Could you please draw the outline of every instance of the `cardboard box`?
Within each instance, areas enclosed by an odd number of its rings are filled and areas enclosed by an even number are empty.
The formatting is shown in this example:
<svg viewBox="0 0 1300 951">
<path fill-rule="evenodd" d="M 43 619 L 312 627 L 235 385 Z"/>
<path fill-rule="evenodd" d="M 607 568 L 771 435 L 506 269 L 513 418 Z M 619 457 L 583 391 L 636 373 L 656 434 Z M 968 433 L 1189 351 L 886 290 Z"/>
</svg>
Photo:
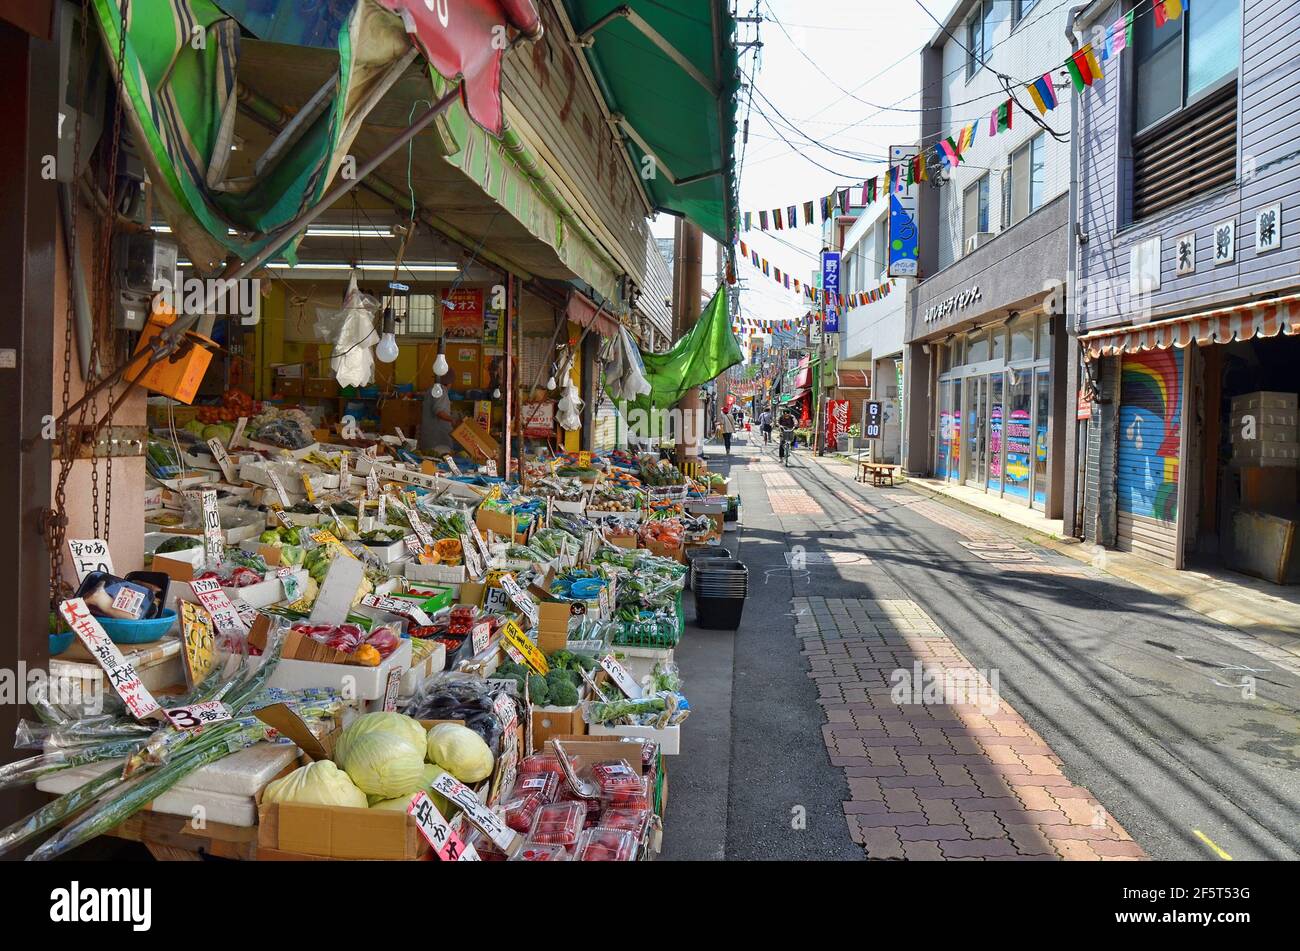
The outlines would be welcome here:
<svg viewBox="0 0 1300 951">
<path fill-rule="evenodd" d="M 273 392 L 285 398 L 291 398 L 295 399 L 304 397 L 304 381 L 300 378 L 285 378 L 277 382 L 273 389 Z"/>
<path fill-rule="evenodd" d="M 589 736 L 613 736 L 639 738 L 651 740 L 659 744 L 661 753 L 665 755 L 677 755 L 680 751 L 680 725 L 674 725 L 663 728 L 655 728 L 640 726 L 608 726 L 601 724 L 590 724 Z"/>
<path fill-rule="evenodd" d="M 532 752 L 539 752 L 553 736 L 570 737 L 587 734 L 587 725 L 583 719 L 581 705 L 571 707 L 534 706 L 531 713 L 532 737 Z"/>
<path fill-rule="evenodd" d="M 485 533 L 491 531 L 501 539 L 512 538 L 515 543 L 525 545 L 531 535 L 535 523 L 530 522 L 525 531 L 521 532 L 516 530 L 516 521 L 515 516 L 509 513 L 480 508 L 475 515 L 475 521 L 480 530 Z"/>
<path fill-rule="evenodd" d="M 473 420 L 465 419 L 452 431 L 452 436 L 477 462 L 481 462 L 498 457 L 500 449 L 498 441 L 480 427 Z"/>
<path fill-rule="evenodd" d="M 680 545 L 673 546 L 654 540 L 648 540 L 641 546 L 658 556 L 672 559 L 684 563 L 685 559 L 684 554 L 684 547 Z"/>
<path fill-rule="evenodd" d="M 337 381 L 332 378 L 320 378 L 308 377 L 303 382 L 303 396 L 311 398 L 334 398 L 338 396 L 339 388 Z"/>
<path fill-rule="evenodd" d="M 573 606 L 571 602 L 541 601 L 539 605 L 538 638 L 538 646 L 544 653 L 548 654 L 567 647 L 570 620 L 573 616 Z"/>
</svg>

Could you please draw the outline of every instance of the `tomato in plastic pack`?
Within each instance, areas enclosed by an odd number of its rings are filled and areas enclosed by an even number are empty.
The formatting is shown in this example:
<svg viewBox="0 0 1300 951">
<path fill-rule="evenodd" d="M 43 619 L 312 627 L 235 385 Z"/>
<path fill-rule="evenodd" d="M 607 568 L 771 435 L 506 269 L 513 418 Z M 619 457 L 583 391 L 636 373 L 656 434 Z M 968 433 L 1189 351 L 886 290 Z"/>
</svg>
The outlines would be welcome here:
<svg viewBox="0 0 1300 951">
<path fill-rule="evenodd" d="M 591 769 L 600 789 L 600 797 L 606 808 L 648 808 L 647 784 L 645 778 L 637 773 L 625 760 L 600 762 Z"/>
<path fill-rule="evenodd" d="M 596 827 L 584 831 L 579 838 L 575 851 L 575 860 L 580 861 L 631 861 L 635 859 L 637 848 L 637 840 L 631 831 L 601 827 Z"/>
<path fill-rule="evenodd" d="M 503 805 L 503 815 L 506 825 L 517 832 L 527 835 L 531 830 L 538 811 L 547 804 L 545 799 L 538 793 L 527 793 L 516 796 Z"/>
<path fill-rule="evenodd" d="M 558 757 L 553 751 L 547 751 L 528 755 L 520 764 L 518 772 L 520 778 L 538 773 L 553 772 L 559 774 L 561 769 Z M 577 770 L 577 757 L 570 756 L 570 764 L 575 771 Z"/>
<path fill-rule="evenodd" d="M 537 813 L 529 836 L 532 841 L 543 844 L 558 844 L 567 846 L 576 843 L 582 831 L 587 809 L 582 804 L 574 802 L 559 802 L 543 806 Z"/>
<path fill-rule="evenodd" d="M 482 861 L 508 861 L 508 856 L 496 846 L 489 837 L 485 835 L 476 828 L 471 828 L 467 835 L 464 835 L 464 840 L 467 845 L 472 845 Z"/>
<path fill-rule="evenodd" d="M 555 844 L 545 844 L 527 840 L 510 861 L 569 861 L 571 857 L 569 852 L 563 845 Z"/>
<path fill-rule="evenodd" d="M 601 813 L 598 825 L 605 828 L 631 831 L 640 842 L 643 838 L 651 820 L 651 812 L 647 809 L 610 808 L 605 810 Z"/>
</svg>

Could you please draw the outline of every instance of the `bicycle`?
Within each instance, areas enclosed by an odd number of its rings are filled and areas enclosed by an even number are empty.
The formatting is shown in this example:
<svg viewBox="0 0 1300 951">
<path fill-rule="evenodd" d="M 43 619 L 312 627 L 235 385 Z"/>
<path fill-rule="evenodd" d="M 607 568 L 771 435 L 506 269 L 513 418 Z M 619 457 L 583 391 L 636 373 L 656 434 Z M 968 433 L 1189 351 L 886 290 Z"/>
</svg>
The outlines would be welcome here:
<svg viewBox="0 0 1300 951">
<path fill-rule="evenodd" d="M 783 464 L 788 467 L 793 445 L 793 431 L 781 429 L 778 450 L 778 455 Z"/>
</svg>

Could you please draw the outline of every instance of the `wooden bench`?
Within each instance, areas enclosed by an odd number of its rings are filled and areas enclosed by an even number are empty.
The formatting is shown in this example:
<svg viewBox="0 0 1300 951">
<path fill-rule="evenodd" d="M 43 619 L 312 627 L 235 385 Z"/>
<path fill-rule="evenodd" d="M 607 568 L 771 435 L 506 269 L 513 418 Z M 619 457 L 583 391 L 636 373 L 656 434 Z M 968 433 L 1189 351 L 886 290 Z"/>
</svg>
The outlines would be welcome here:
<svg viewBox="0 0 1300 951">
<path fill-rule="evenodd" d="M 893 487 L 895 483 L 895 471 L 897 467 L 890 464 L 873 462 L 861 459 L 858 463 L 859 470 L 857 481 L 865 483 L 869 477 L 873 486 L 881 487 L 887 485 Z"/>
</svg>

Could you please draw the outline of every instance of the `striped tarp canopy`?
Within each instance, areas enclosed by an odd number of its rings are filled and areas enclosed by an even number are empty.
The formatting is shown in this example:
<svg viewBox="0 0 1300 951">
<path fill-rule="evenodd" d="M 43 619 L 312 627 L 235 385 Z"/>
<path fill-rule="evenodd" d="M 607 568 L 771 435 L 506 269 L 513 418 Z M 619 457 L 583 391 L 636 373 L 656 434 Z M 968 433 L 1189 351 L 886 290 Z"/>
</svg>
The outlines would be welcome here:
<svg viewBox="0 0 1300 951">
<path fill-rule="evenodd" d="M 1280 334 L 1300 335 L 1300 294 L 1290 294 L 1269 299 L 1199 312 L 1139 326 L 1132 325 L 1084 334 L 1079 338 L 1085 349 L 1085 358 L 1091 360 L 1106 356 L 1156 349 L 1183 348 L 1194 342 L 1201 346 L 1270 337 Z"/>
</svg>

